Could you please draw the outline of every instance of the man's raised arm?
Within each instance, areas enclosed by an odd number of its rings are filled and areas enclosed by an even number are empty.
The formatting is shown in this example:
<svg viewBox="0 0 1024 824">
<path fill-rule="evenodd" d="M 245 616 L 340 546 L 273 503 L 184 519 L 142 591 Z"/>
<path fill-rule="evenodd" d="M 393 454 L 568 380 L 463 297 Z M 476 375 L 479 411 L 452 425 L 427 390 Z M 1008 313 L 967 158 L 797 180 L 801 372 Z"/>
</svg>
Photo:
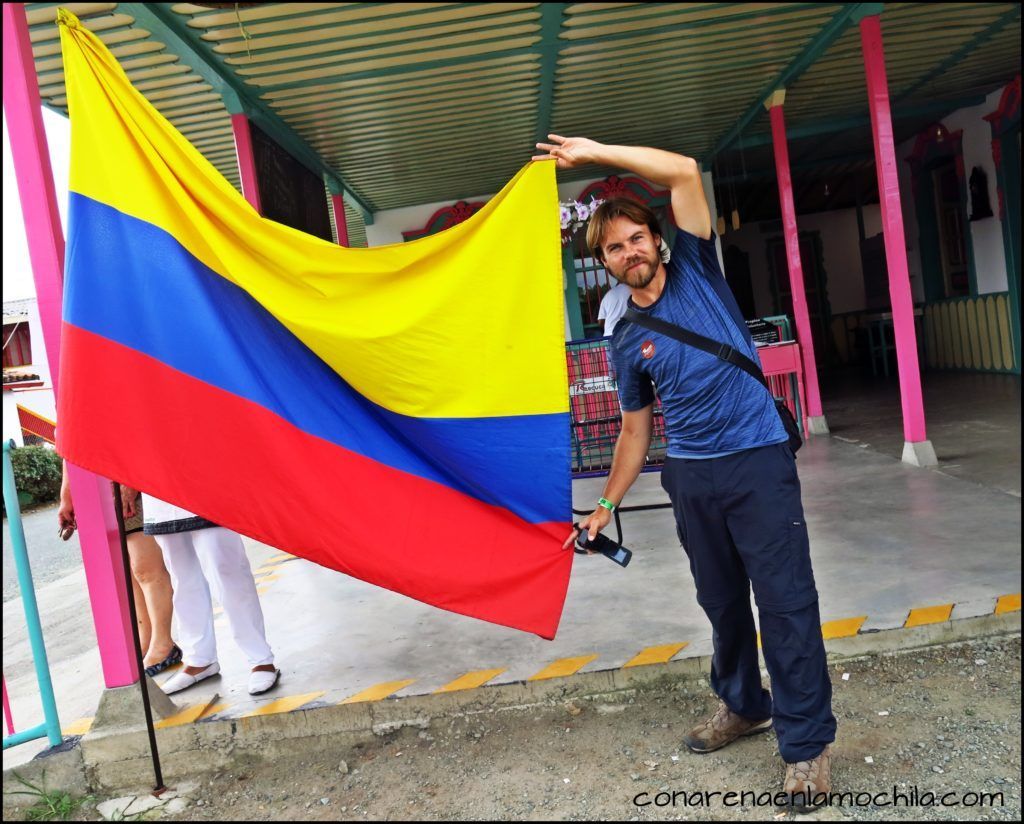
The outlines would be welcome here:
<svg viewBox="0 0 1024 824">
<path fill-rule="evenodd" d="M 565 137 L 550 133 L 551 143 L 536 143 L 537 148 L 548 154 L 533 157 L 537 160 L 555 158 L 559 169 L 577 168 L 590 163 L 626 169 L 652 182 L 670 189 L 673 216 L 677 226 L 688 233 L 708 240 L 711 236 L 711 218 L 703 189 L 699 164 L 694 159 L 678 154 L 654 148 L 602 144 L 583 137 Z"/>
</svg>

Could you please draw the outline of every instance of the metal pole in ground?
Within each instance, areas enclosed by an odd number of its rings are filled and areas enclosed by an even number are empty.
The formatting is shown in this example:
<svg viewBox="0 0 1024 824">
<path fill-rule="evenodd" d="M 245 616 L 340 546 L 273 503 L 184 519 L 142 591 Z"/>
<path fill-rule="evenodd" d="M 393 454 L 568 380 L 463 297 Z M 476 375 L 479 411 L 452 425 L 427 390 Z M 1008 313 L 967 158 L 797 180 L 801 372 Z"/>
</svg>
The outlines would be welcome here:
<svg viewBox="0 0 1024 824">
<path fill-rule="evenodd" d="M 137 610 L 132 583 L 132 576 L 123 516 L 121 488 L 119 483 L 113 482 L 113 489 L 115 513 L 118 527 L 131 625 L 134 630 L 132 634 L 138 667 L 140 688 L 153 766 L 155 783 L 153 794 L 158 796 L 167 790 L 163 780 L 155 731 L 148 693 L 148 687 L 138 630 Z"/>
<path fill-rule="evenodd" d="M 3 445 L 3 496 L 9 523 L 12 551 L 14 558 L 32 654 L 44 716 L 44 723 L 3 738 L 3 749 L 45 736 L 53 747 L 62 743 L 62 735 L 53 690 L 29 561 L 10 452 L 14 447 L 14 440 L 4 440 Z"/>
</svg>

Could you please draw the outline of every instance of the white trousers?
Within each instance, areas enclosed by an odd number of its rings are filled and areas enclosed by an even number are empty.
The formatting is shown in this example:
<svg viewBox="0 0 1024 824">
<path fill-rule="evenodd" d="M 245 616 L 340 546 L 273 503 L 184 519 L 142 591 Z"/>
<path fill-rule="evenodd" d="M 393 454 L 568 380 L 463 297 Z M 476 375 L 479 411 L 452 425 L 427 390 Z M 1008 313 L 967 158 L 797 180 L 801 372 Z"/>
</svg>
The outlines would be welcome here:
<svg viewBox="0 0 1024 824">
<path fill-rule="evenodd" d="M 178 630 L 175 638 L 183 652 L 183 662 L 186 666 L 205 667 L 217 660 L 211 593 L 223 607 L 230 624 L 234 640 L 252 667 L 273 663 L 274 657 L 266 638 L 263 615 L 254 580 L 241 538 L 237 533 L 221 527 L 216 527 L 154 536 L 160 546 L 173 587 L 173 608 Z"/>
</svg>

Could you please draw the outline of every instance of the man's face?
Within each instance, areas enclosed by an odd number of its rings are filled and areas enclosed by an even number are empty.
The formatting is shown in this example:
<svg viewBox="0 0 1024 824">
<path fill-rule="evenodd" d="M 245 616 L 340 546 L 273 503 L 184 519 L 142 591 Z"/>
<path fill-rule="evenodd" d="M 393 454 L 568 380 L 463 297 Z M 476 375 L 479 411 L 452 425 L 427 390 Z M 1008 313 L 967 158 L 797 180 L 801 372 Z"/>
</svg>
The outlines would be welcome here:
<svg viewBox="0 0 1024 824">
<path fill-rule="evenodd" d="M 652 235 L 647 225 L 635 223 L 622 215 L 611 221 L 606 232 L 602 246 L 605 268 L 618 280 L 635 289 L 641 289 L 647 286 L 654 278 L 662 262 L 659 248 L 660 238 Z"/>
</svg>

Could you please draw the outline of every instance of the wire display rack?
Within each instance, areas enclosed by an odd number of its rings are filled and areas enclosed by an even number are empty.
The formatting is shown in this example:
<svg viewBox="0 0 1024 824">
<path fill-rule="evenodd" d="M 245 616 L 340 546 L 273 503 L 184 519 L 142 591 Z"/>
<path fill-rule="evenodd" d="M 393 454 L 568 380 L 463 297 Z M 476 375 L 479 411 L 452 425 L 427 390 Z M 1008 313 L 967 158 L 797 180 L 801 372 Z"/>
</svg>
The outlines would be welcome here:
<svg viewBox="0 0 1024 824">
<path fill-rule="evenodd" d="M 621 430 L 622 420 L 615 377 L 610 356 L 608 338 L 570 341 L 566 345 L 566 352 L 569 380 L 572 462 L 572 477 L 592 477 L 606 474 L 610 470 L 615 444 Z M 656 398 L 654 408 L 654 429 L 644 471 L 658 469 L 663 465 L 667 447 L 664 422 L 660 401 Z"/>
</svg>

